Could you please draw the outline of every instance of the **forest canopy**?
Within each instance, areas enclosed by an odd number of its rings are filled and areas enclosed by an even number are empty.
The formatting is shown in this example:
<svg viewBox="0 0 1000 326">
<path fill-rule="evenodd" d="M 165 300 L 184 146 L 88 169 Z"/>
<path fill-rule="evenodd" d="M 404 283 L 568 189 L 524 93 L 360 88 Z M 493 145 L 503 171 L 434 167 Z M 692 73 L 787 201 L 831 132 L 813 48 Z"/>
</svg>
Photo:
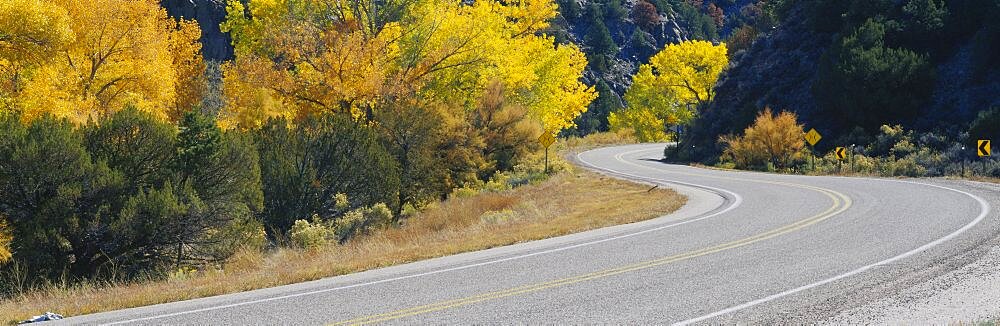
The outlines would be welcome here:
<svg viewBox="0 0 1000 326">
<path fill-rule="evenodd" d="M 555 3 L 545 0 L 509 1 L 477 1 L 471 5 L 446 0 L 386 1 L 300 0 L 231 2 L 228 8 L 228 19 L 223 28 L 233 34 L 236 60 L 225 67 L 227 109 L 219 118 L 225 126 L 256 127 L 269 117 L 299 118 L 318 112 L 336 112 L 370 116 L 390 102 L 412 97 L 426 103 L 447 104 L 447 114 L 461 116 L 476 105 L 489 83 L 497 80 L 504 86 L 509 102 L 526 108 L 531 117 L 546 129 L 557 131 L 573 126 L 573 121 L 596 96 L 594 90 L 580 82 L 587 60 L 575 44 L 557 45 L 552 37 L 540 33 L 556 13 Z"/>
</svg>

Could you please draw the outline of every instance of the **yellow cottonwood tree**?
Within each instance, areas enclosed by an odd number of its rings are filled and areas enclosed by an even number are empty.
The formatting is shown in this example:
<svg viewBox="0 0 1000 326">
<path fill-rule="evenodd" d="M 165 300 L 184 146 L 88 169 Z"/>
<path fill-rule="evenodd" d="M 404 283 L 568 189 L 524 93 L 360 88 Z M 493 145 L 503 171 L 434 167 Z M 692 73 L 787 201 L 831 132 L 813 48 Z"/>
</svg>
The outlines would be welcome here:
<svg viewBox="0 0 1000 326">
<path fill-rule="evenodd" d="M 43 55 L 49 59 L 33 68 L 30 77 L 22 80 L 14 100 L 19 106 L 24 118 L 29 119 L 48 113 L 80 122 L 118 110 L 127 105 L 132 105 L 166 119 L 181 106 L 189 106 L 199 94 L 189 92 L 178 95 L 178 89 L 204 72 L 196 39 L 201 35 L 196 24 L 187 22 L 176 23 L 155 0 L 140 0 L 130 1 L 108 0 L 81 1 L 69 0 L 36 1 L 26 0 L 11 0 L 38 12 L 49 12 L 57 18 L 46 24 L 67 27 L 57 34 L 70 37 L 58 37 L 60 46 L 48 46 L 53 50 Z M 35 33 L 32 29 L 13 30 L 14 37 L 32 40 Z M 0 24 L 4 24 L 5 17 L 0 16 Z"/>
<path fill-rule="evenodd" d="M 207 91 L 207 82 L 205 78 L 206 65 L 201 54 L 202 45 L 200 41 L 201 31 L 197 21 L 178 21 L 174 31 L 169 34 L 169 47 L 172 58 L 172 68 L 176 75 L 173 83 L 175 96 L 174 104 L 167 109 L 167 114 L 171 121 L 176 122 L 180 120 L 185 113 L 200 105 Z"/>
<path fill-rule="evenodd" d="M 48 62 L 67 46 L 73 39 L 73 33 L 69 26 L 69 17 L 65 9 L 46 1 L 38 0 L 0 0 L 0 112 L 6 109 L 11 109 L 16 105 L 16 101 L 24 87 L 25 81 L 30 78 L 36 68 Z"/>
<path fill-rule="evenodd" d="M 368 8 L 374 5 L 364 0 L 258 0 L 247 3 L 231 2 L 228 9 L 230 19 L 223 27 L 233 35 L 237 59 L 226 75 L 228 105 L 221 118 L 222 124 L 254 126 L 268 116 L 300 116 L 318 111 L 362 113 L 377 110 L 378 103 L 413 96 L 431 99 L 469 110 L 474 107 L 490 81 L 499 79 L 509 92 L 512 101 L 529 109 L 533 117 L 555 130 L 567 128 L 596 96 L 592 89 L 579 82 L 587 60 L 576 46 L 556 46 L 553 38 L 538 34 L 557 13 L 551 0 L 477 1 L 471 5 L 449 0 L 421 0 L 389 6 L 382 2 L 372 11 L 354 10 L 349 8 Z"/>
<path fill-rule="evenodd" d="M 713 87 L 722 71 L 728 64 L 726 45 L 722 43 L 715 45 L 710 42 L 697 40 L 667 45 L 663 50 L 652 57 L 649 64 L 642 65 L 633 77 L 633 85 L 627 90 L 624 98 L 629 106 L 624 110 L 636 110 L 645 111 L 667 124 L 673 125 L 686 123 L 692 119 L 697 112 L 697 108 L 710 102 L 714 97 Z M 631 116 L 643 116 L 647 114 L 635 114 Z M 632 121 L 626 118 L 619 121 Z"/>
<path fill-rule="evenodd" d="M 400 35 L 397 23 L 384 24 L 378 31 L 364 29 L 365 21 L 358 20 L 350 8 L 359 3 L 336 0 L 260 0 L 248 2 L 246 6 L 238 1 L 229 2 L 227 21 L 222 27 L 233 35 L 236 57 L 235 63 L 224 66 L 227 107 L 221 112 L 220 121 L 227 126 L 243 125 L 249 127 L 258 125 L 269 116 L 302 116 L 317 112 L 350 112 L 370 106 L 379 96 L 387 92 L 387 76 L 397 55 L 394 47 Z"/>
</svg>

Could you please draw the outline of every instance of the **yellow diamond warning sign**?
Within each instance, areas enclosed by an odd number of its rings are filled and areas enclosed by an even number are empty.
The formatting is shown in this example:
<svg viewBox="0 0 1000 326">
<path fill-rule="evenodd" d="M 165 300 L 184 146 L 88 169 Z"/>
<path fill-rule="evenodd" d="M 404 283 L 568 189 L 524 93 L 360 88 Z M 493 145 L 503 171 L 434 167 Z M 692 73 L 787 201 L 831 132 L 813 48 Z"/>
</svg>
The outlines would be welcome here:
<svg viewBox="0 0 1000 326">
<path fill-rule="evenodd" d="M 805 137 L 806 141 L 811 145 L 809 146 L 815 146 L 815 145 L 822 137 L 815 129 L 811 129 L 806 133 Z"/>
</svg>

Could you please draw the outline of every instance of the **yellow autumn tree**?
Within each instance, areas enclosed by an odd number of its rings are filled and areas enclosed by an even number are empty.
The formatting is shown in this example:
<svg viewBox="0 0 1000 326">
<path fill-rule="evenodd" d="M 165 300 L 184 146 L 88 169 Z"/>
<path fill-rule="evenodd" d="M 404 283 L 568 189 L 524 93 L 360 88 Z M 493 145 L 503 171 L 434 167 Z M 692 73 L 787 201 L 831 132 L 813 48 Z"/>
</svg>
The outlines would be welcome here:
<svg viewBox="0 0 1000 326">
<path fill-rule="evenodd" d="M 357 5 L 374 3 L 351 2 L 336 0 L 281 0 L 269 1 L 257 0 L 244 3 L 233 1 L 227 7 L 227 21 L 221 27 L 233 36 L 236 60 L 223 67 L 227 106 L 220 115 L 220 121 L 226 126 L 257 126 L 267 118 L 276 116 L 299 117 L 318 112 L 338 112 L 359 114 L 358 110 L 368 109 L 382 94 L 390 93 L 387 86 L 389 71 L 399 57 L 396 42 L 401 36 L 397 22 L 381 24 L 378 30 L 372 30 L 376 24 L 364 16 L 359 17 L 351 8 Z"/>
<path fill-rule="evenodd" d="M 11 0 L 24 8 L 22 12 L 35 12 L 59 32 L 44 32 L 59 35 L 53 45 L 44 47 L 48 52 L 27 48 L 29 52 L 43 54 L 45 61 L 28 59 L 35 63 L 28 78 L 20 78 L 16 93 L 12 96 L 27 120 L 48 113 L 68 118 L 79 123 L 116 111 L 128 104 L 150 112 L 164 119 L 175 116 L 179 106 L 190 106 L 200 94 L 196 91 L 177 92 L 187 83 L 204 74 L 197 43 L 200 32 L 196 24 L 188 22 L 176 23 L 155 0 L 120 1 L 116 0 L 97 0 L 91 1 L 57 0 L 45 1 Z M 15 39 L 25 39 L 34 43 L 34 35 L 41 33 L 35 28 L 24 28 L 11 32 Z M 11 19 L 0 13 L 0 25 L 7 25 L 4 20 Z M 14 16 L 14 25 L 21 20 Z"/>
<path fill-rule="evenodd" d="M 504 2 L 482 1 L 467 6 L 457 1 L 428 1 L 415 9 L 419 19 L 415 31 L 433 30 L 425 41 L 403 43 L 404 52 L 410 48 L 428 48 L 425 61 L 441 63 L 438 69 L 424 70 L 430 75 L 422 92 L 437 98 L 448 98 L 451 103 L 460 103 L 465 107 L 472 107 L 492 81 L 499 81 L 505 89 L 509 101 L 527 108 L 532 117 L 543 124 L 544 128 L 555 132 L 573 126 L 572 120 L 584 112 L 585 108 L 596 96 L 594 90 L 579 81 L 587 62 L 583 53 L 574 45 L 556 45 L 554 38 L 541 34 L 556 13 L 556 7 L 550 0 Z"/>
<path fill-rule="evenodd" d="M 177 22 L 175 29 L 169 35 L 169 46 L 172 62 L 171 66 L 176 75 L 173 82 L 175 97 L 173 105 L 167 108 L 167 115 L 171 121 L 176 122 L 180 120 L 185 113 L 201 105 L 202 100 L 206 94 L 208 85 L 205 76 L 206 65 L 201 54 L 202 45 L 200 41 L 201 33 L 200 27 L 196 21 L 186 21 L 182 20 Z"/>
<path fill-rule="evenodd" d="M 710 42 L 697 40 L 668 45 L 650 59 L 650 63 L 642 65 L 633 79 L 633 85 L 627 90 L 624 98 L 628 105 L 626 110 L 638 110 L 648 112 L 634 116 L 652 115 L 669 125 L 683 124 L 688 122 L 697 114 L 697 108 L 710 102 L 714 97 L 713 87 L 722 71 L 728 64 L 726 45 L 722 43 L 716 45 Z"/>
<path fill-rule="evenodd" d="M 0 112 L 15 108 L 25 86 L 25 82 L 31 78 L 37 68 L 49 62 L 73 40 L 73 33 L 69 26 L 69 16 L 64 8 L 43 0 L 0 0 Z"/>
<path fill-rule="evenodd" d="M 393 5 L 389 2 L 354 0 L 259 0 L 246 3 L 231 2 L 228 9 L 230 18 L 223 28 L 233 34 L 237 60 L 226 68 L 227 107 L 222 116 L 223 124 L 255 126 L 268 116 L 301 116 L 318 111 L 360 114 L 376 110 L 379 103 L 415 96 L 455 105 L 459 110 L 451 114 L 462 114 L 476 105 L 490 81 L 499 80 L 507 88 L 510 100 L 529 109 L 533 117 L 555 131 L 568 127 L 595 96 L 593 90 L 579 82 L 587 59 L 575 46 L 557 46 L 552 38 L 538 34 L 557 13 L 551 0 L 529 0 L 513 2 L 477 1 L 471 5 L 449 0 L 421 0 Z M 348 8 L 374 8 L 359 11 Z"/>
<path fill-rule="evenodd" d="M 803 140 L 805 133 L 802 125 L 797 122 L 797 116 L 790 112 L 781 112 L 775 115 L 770 108 L 765 108 L 757 117 L 752 125 L 746 128 L 743 136 L 726 135 L 720 137 L 719 142 L 726 146 L 721 158 L 726 161 L 731 161 L 739 168 L 747 168 L 752 167 L 761 168 L 768 164 L 778 168 L 787 166 L 794 160 L 800 157 L 804 144 Z"/>
<path fill-rule="evenodd" d="M 669 140 L 664 131 L 665 121 L 654 114 L 649 110 L 633 109 L 616 112 L 611 112 L 608 117 L 609 126 L 613 132 L 629 132 L 640 142 L 656 142 Z"/>
</svg>

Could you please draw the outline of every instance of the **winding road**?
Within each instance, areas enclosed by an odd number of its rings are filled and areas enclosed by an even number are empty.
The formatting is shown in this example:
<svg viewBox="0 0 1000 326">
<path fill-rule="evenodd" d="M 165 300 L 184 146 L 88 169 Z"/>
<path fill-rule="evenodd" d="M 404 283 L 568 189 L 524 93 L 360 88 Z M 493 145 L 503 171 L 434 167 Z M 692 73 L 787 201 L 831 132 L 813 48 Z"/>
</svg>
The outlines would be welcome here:
<svg viewBox="0 0 1000 326">
<path fill-rule="evenodd" d="M 1000 185 L 935 179 L 890 179 L 800 176 L 714 170 L 661 163 L 663 144 L 643 144 L 602 148 L 577 154 L 576 164 L 614 177 L 672 188 L 690 197 L 688 205 L 672 214 L 651 220 L 538 241 L 451 256 L 304 283 L 228 295 L 68 318 L 59 323 L 80 324 L 431 324 L 497 324 L 582 323 L 621 324 L 774 323 L 810 323 L 822 321 L 841 312 L 896 293 L 979 259 L 977 255 L 995 244 L 1000 234 Z"/>
</svg>

